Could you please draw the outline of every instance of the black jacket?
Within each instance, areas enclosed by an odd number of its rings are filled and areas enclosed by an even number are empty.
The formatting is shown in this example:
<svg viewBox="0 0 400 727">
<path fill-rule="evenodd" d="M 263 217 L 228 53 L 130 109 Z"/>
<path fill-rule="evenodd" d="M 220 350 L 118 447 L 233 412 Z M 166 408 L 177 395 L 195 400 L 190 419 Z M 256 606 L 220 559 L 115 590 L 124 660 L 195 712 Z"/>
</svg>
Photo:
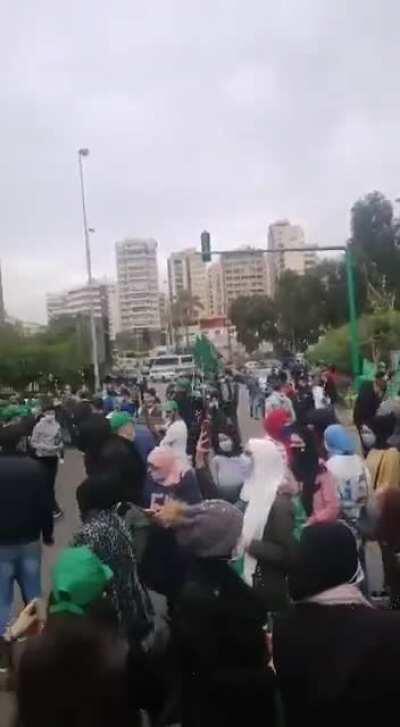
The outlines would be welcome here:
<svg viewBox="0 0 400 727">
<path fill-rule="evenodd" d="M 257 568 L 254 580 L 254 585 L 259 594 L 263 599 L 267 611 L 279 611 L 285 609 L 288 605 L 287 574 L 295 562 L 297 551 L 297 543 L 293 535 L 294 523 L 294 513 L 292 499 L 289 494 L 278 494 L 272 506 L 264 531 L 262 540 L 253 540 L 248 552 L 257 559 Z"/>
<path fill-rule="evenodd" d="M 309 727 L 339 725 L 359 725 L 376 727 L 391 714 L 395 714 L 398 706 L 399 681 L 398 666 L 400 662 L 400 613 L 381 611 L 361 605 L 336 605 L 298 604 L 288 616 L 277 619 L 274 626 L 274 661 L 286 714 L 286 727 L 298 727 L 303 724 Z"/>
<path fill-rule="evenodd" d="M 375 416 L 380 404 L 381 400 L 375 390 L 373 382 L 367 381 L 362 384 L 355 403 L 353 415 L 354 422 L 357 427 L 361 427 L 361 425 L 370 423 Z"/>
<path fill-rule="evenodd" d="M 263 627 L 265 620 L 265 610 L 254 591 L 248 587 L 223 559 L 194 559 L 189 569 L 186 581 L 176 601 L 173 616 L 173 627 L 182 681 L 183 727 L 221 727 L 225 725 L 242 727 L 259 714 L 270 725 L 274 725 L 274 715 L 275 681 L 274 676 L 267 666 L 268 654 Z"/>
<path fill-rule="evenodd" d="M 52 540 L 53 528 L 52 501 L 47 483 L 46 474 L 40 464 L 28 457 L 4 456 L 0 458 L 0 546 L 28 543 L 39 540 L 42 534 L 44 542 Z"/>
</svg>

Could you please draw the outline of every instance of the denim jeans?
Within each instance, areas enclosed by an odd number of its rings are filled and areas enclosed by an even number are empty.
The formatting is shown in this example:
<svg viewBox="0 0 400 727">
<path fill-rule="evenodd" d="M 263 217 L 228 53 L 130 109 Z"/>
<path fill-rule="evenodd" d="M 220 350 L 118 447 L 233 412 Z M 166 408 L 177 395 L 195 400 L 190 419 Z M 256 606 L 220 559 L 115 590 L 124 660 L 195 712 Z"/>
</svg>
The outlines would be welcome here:
<svg viewBox="0 0 400 727">
<path fill-rule="evenodd" d="M 5 546 L 0 546 L 0 636 L 4 633 L 11 614 L 14 592 L 14 580 L 18 583 L 25 604 L 29 603 L 32 599 L 41 596 L 41 542 L 31 542 L 33 543 Z"/>
</svg>

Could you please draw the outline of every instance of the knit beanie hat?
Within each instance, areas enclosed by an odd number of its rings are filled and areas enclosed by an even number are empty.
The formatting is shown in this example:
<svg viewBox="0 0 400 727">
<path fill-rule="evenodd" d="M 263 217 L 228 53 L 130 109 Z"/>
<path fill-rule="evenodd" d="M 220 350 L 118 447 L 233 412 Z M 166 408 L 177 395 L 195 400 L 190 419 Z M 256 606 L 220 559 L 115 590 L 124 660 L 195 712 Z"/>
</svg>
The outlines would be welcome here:
<svg viewBox="0 0 400 727">
<path fill-rule="evenodd" d="M 112 570 L 106 565 L 86 546 L 65 548 L 59 556 L 52 573 L 52 584 L 51 605 L 48 611 L 52 614 L 65 612 L 80 615 L 84 614 L 88 606 L 101 597 L 113 576 Z"/>
<path fill-rule="evenodd" d="M 177 413 L 178 411 L 178 405 L 176 401 L 174 400 L 167 400 L 164 405 L 163 409 L 165 413 Z"/>
<path fill-rule="evenodd" d="M 112 432 L 115 433 L 128 424 L 133 422 L 133 418 L 128 412 L 124 411 L 114 412 L 110 419 L 110 424 Z"/>
<path fill-rule="evenodd" d="M 181 519 L 175 524 L 176 539 L 181 546 L 189 550 L 199 558 L 220 557 L 229 557 L 237 544 L 242 531 L 243 517 L 241 512 L 233 505 L 222 500 L 208 500 L 196 505 L 184 508 Z"/>
<path fill-rule="evenodd" d="M 351 582 L 357 572 L 358 564 L 358 553 L 355 539 L 349 527 L 342 522 L 324 523 L 309 526 L 303 529 L 299 546 L 298 561 L 289 578 L 289 585 L 290 593 L 294 601 L 299 601 L 313 596 L 340 585 Z"/>
</svg>

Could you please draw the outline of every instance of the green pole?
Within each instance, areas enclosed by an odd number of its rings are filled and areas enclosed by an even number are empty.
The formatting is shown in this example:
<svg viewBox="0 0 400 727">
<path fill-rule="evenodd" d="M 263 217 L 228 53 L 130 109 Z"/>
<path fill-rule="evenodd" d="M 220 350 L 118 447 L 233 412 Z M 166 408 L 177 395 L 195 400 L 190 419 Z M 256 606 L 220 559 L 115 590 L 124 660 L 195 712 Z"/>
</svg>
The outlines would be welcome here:
<svg viewBox="0 0 400 727">
<path fill-rule="evenodd" d="M 358 333 L 358 324 L 356 311 L 355 294 L 355 286 L 353 260 L 350 249 L 347 247 L 345 255 L 347 278 L 348 297 L 349 309 L 350 336 L 352 369 L 354 377 L 358 376 L 360 372 L 360 357 Z"/>
</svg>

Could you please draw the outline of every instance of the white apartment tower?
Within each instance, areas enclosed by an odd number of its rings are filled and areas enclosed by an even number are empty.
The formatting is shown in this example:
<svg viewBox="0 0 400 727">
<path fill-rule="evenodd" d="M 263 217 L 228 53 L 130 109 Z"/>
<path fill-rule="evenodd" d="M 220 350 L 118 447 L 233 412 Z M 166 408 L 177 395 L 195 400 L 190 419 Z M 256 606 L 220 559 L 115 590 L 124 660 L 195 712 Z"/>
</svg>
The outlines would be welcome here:
<svg viewBox="0 0 400 727">
<path fill-rule="evenodd" d="M 184 290 L 189 292 L 192 296 L 198 298 L 202 306 L 198 313 L 200 317 L 207 315 L 208 305 L 207 276 L 207 268 L 200 255 L 196 251 L 194 247 L 183 251 L 171 254 L 168 260 L 168 275 L 169 295 L 171 303 L 179 296 L 179 292 Z"/>
<path fill-rule="evenodd" d="M 116 243 L 117 270 L 120 310 L 121 332 L 137 332 L 144 329 L 159 331 L 160 323 L 157 253 L 157 242 L 153 239 L 144 239 L 135 238 L 124 240 Z"/>
<path fill-rule="evenodd" d="M 291 270 L 301 275 L 316 264 L 316 254 L 312 252 L 303 251 L 305 244 L 304 232 L 301 226 L 297 225 L 292 225 L 288 220 L 284 219 L 271 224 L 268 231 L 268 249 L 275 252 L 269 255 L 270 289 L 272 297 L 275 295 L 277 282 L 280 275 L 286 270 Z M 297 252 L 284 252 L 288 248 L 298 248 Z"/>
<path fill-rule="evenodd" d="M 250 247 L 244 247 L 236 250 L 222 253 L 220 257 L 220 261 L 222 272 L 224 295 L 225 314 L 229 316 L 230 307 L 233 301 L 239 297 L 245 296 L 262 295 L 268 295 L 268 283 L 266 253 L 262 250 L 258 250 Z"/>
</svg>

